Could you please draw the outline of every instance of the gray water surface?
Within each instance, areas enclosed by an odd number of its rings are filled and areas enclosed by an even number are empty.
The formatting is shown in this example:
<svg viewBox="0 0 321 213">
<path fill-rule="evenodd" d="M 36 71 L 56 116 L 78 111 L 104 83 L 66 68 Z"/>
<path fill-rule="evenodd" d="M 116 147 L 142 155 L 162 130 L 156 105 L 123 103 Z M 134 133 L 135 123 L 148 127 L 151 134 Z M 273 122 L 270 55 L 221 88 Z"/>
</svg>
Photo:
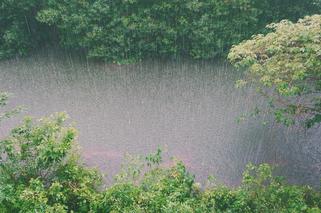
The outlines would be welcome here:
<svg viewBox="0 0 321 213">
<path fill-rule="evenodd" d="M 219 181 L 231 185 L 238 184 L 243 170 L 249 162 L 257 163 L 268 162 L 279 166 L 279 172 L 293 182 L 300 183 L 319 184 L 321 160 L 320 153 L 320 131 L 315 130 L 305 133 L 285 129 L 271 123 L 264 126 L 261 119 L 245 121 L 240 124 L 236 122 L 238 116 L 263 102 L 250 91 L 242 91 L 235 89 L 234 82 L 241 75 L 224 62 L 199 62 L 183 60 L 152 60 L 130 65 L 119 65 L 89 62 L 84 57 L 73 57 L 63 52 L 42 52 L 30 57 L 0 62 L 0 90 L 15 94 L 11 101 L 11 105 L 23 105 L 28 108 L 22 115 L 31 115 L 37 118 L 60 111 L 67 111 L 79 132 L 79 142 L 82 148 L 82 155 L 88 165 L 97 166 L 108 174 L 109 179 L 117 172 L 125 152 L 145 155 L 156 150 L 159 145 L 166 151 L 165 156 L 175 156 L 183 161 L 199 180 L 205 180 L 208 175 L 215 175 Z M 20 120 L 21 116 L 9 121 L 2 127 L 1 134 L 3 135 Z"/>
</svg>

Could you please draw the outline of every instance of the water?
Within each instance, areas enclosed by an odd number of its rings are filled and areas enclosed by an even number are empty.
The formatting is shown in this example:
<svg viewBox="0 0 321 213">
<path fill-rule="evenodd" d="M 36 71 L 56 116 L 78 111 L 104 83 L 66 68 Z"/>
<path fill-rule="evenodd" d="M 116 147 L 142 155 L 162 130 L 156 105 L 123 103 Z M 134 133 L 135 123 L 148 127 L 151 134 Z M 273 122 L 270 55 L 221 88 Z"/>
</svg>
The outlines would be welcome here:
<svg viewBox="0 0 321 213">
<path fill-rule="evenodd" d="M 224 62 L 193 62 L 184 60 L 174 61 L 151 60 L 131 65 L 118 65 L 90 62 L 80 56 L 72 56 L 68 53 L 52 51 L 44 51 L 27 58 L 0 62 L 0 89 L 15 94 L 11 101 L 11 105 L 23 105 L 28 108 L 22 115 L 31 115 L 37 118 L 58 111 L 66 111 L 71 117 L 79 131 L 79 142 L 82 148 L 83 159 L 90 166 L 96 166 L 108 173 L 107 178 L 110 182 L 112 176 L 118 172 L 120 164 L 125 153 L 145 155 L 156 150 L 159 145 L 165 150 L 165 156 L 174 156 L 182 160 L 201 182 L 209 175 L 215 175 L 220 182 L 231 185 L 238 185 L 242 173 L 247 163 L 269 162 L 279 166 L 280 174 L 284 175 L 292 182 L 317 185 L 321 179 L 320 172 L 321 161 L 320 148 L 320 131 L 314 130 L 307 134 L 281 128 L 271 123 L 265 126 L 261 124 L 262 120 L 252 120 L 238 124 L 235 119 L 254 105 L 264 103 L 250 91 L 242 91 L 234 89 L 234 81 L 241 75 Z M 20 116 L 5 123 L 2 127 L 1 135 L 5 135 L 7 131 L 21 120 Z"/>
</svg>

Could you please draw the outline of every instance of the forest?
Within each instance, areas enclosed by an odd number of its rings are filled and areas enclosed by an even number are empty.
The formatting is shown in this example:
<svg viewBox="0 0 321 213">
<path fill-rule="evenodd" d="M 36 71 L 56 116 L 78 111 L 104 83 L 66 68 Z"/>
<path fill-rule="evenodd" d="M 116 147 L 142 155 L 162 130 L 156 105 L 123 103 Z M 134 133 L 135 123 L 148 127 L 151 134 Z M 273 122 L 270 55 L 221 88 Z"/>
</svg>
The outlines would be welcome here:
<svg viewBox="0 0 321 213">
<path fill-rule="evenodd" d="M 120 1 L 106 0 L 76 1 L 50 0 L 29 0 L 25 1 L 3 0 L 0 6 L 1 15 L 0 20 L 0 57 L 4 58 L 16 55 L 27 55 L 29 51 L 37 49 L 41 44 L 58 43 L 61 47 L 79 51 L 85 51 L 87 56 L 91 58 L 104 60 L 110 62 L 130 62 L 140 60 L 149 57 L 169 57 L 182 55 L 197 59 L 209 59 L 214 57 L 225 56 L 231 46 L 251 37 L 251 35 L 266 31 L 265 26 L 270 23 L 286 19 L 294 21 L 307 15 L 318 13 L 318 2 L 307 1 L 273 0 L 231 0 L 227 1 L 219 0 L 184 0 L 166 1 L 124 0 Z"/>
<path fill-rule="evenodd" d="M 2 86 L 4 81 L 16 88 L 22 81 L 16 84 L 6 79 L 8 66 L 28 59 L 44 49 L 58 49 L 63 52 L 82 55 L 80 60 L 84 60 L 90 77 L 101 76 L 94 71 L 91 76 L 89 63 L 120 67 L 133 66 L 151 60 L 180 62 L 186 60 L 192 64 L 214 61 L 225 61 L 237 74 L 236 84 L 228 82 L 229 86 L 236 90 L 251 93 L 245 88 L 251 88 L 264 104 L 259 105 L 247 103 L 252 110 L 238 120 L 254 120 L 261 117 L 273 120 L 280 129 L 304 129 L 307 135 L 320 132 L 321 116 L 321 14 L 321 1 L 287 0 L 152 0 L 2 0 L 0 4 L 0 73 L 4 73 L 0 82 L 0 128 L 19 117 L 24 110 L 18 103 L 10 104 L 16 94 L 11 95 L 10 87 Z M 320 186 L 310 185 L 305 181 L 297 183 L 279 175 L 277 166 L 267 162 L 247 162 L 238 184 L 230 185 L 221 183 L 211 176 L 200 182 L 187 160 L 175 159 L 165 160 L 162 145 L 152 152 L 136 156 L 130 156 L 114 177 L 112 182 L 107 182 L 101 169 L 88 166 L 79 147 L 84 144 L 78 142 L 86 131 L 78 133 L 77 128 L 66 113 L 56 113 L 51 115 L 38 119 L 26 117 L 6 134 L 0 133 L 0 211 L 5 213 L 102 212 L 196 212 L 301 212 L 314 213 L 321 212 L 321 195 Z M 181 117 L 171 120 L 170 107 L 176 100 L 169 100 L 174 93 L 164 94 L 166 104 L 164 109 L 156 104 L 150 106 L 159 109 L 156 119 L 166 118 L 164 123 L 172 127 L 188 126 L 188 119 L 179 124 Z M 117 93 L 117 86 L 112 86 L 117 97 L 128 93 L 127 99 L 140 97 L 140 87 L 128 86 L 138 76 L 129 77 L 124 84 L 127 90 Z M 64 68 L 70 79 L 63 88 L 81 90 L 73 81 L 68 69 Z M 154 115 L 152 109 L 131 111 L 126 109 L 118 115 L 137 113 Z M 125 128 L 133 122 L 137 127 L 137 134 L 141 134 L 138 128 L 149 129 L 140 123 L 133 118 L 119 128 Z M 173 107 L 200 100 L 196 92 Z M 206 74 L 201 78 L 192 78 L 196 83 L 185 87 L 195 87 L 207 78 L 210 82 L 213 75 Z M 138 103 L 134 99 L 128 107 L 142 106 L 143 102 L 154 103 L 148 92 L 148 99 Z M 157 95 L 171 86 L 167 84 L 162 87 L 152 81 Z M 72 102 L 70 108 L 81 108 L 84 102 Z M 90 84 L 90 88 L 99 90 L 105 86 Z M 26 75 L 18 70 L 18 74 L 14 74 L 14 79 Z M 94 101 L 88 101 L 91 109 L 96 110 Z M 54 97 L 44 105 L 50 109 Z M 93 114 L 81 112 L 81 116 L 88 118 Z M 160 73 L 168 79 L 175 74 Z M 97 91 L 95 102 L 103 104 L 99 97 Z M 63 96 L 64 91 L 58 94 L 67 102 L 69 97 Z M 122 134 L 122 132 L 110 133 L 103 128 L 105 134 Z M 313 174 L 321 174 L 320 165 Z M 32 84 L 42 85 L 32 77 Z M 59 77 L 56 66 L 51 70 Z M 210 99 L 203 93 L 213 94 L 200 89 L 205 98 Z M 102 111 L 115 110 L 111 107 L 105 107 Z M 113 122 L 114 114 L 106 116 Z M 139 141 L 132 140 L 134 145 L 140 146 Z M 222 106 L 228 112 L 229 103 Z M 120 108 L 124 104 L 120 101 L 116 107 Z M 185 76 L 177 82 L 190 79 Z M 52 74 L 42 74 L 50 79 Z M 47 84 L 50 93 L 52 83 Z M 204 158 L 212 158 L 209 152 Z M 36 100 L 31 105 L 40 105 Z M 191 109 L 181 108 L 189 113 Z M 119 100 L 110 95 L 111 100 Z M 35 97 L 37 91 L 31 91 Z M 154 72 L 153 67 L 147 72 Z M 147 123 L 153 127 L 157 124 Z M 262 126 L 267 125 L 264 119 Z M 128 92 L 133 87 L 133 93 Z M 56 63 L 51 59 L 50 64 Z M 60 111 L 60 104 L 56 111 Z M 146 90 L 151 87 L 142 87 Z"/>
</svg>

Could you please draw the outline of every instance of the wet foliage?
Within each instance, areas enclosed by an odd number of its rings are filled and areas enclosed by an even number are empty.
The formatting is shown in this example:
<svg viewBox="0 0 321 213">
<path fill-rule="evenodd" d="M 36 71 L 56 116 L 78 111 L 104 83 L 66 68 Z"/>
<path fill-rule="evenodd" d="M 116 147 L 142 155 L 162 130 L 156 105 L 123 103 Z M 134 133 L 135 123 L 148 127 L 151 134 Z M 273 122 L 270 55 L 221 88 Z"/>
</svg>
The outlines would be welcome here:
<svg viewBox="0 0 321 213">
<path fill-rule="evenodd" d="M 247 70 L 246 74 L 247 78 L 238 82 L 242 85 L 248 83 L 256 86 L 258 92 L 268 99 L 270 107 L 275 116 L 276 120 L 288 126 L 302 121 L 308 128 L 321 122 L 321 101 L 320 97 L 321 89 L 321 62 L 320 58 L 321 50 L 321 15 L 315 15 L 313 16 L 308 16 L 295 23 L 286 20 L 276 24 L 272 24 L 267 26 L 274 31 L 264 35 L 260 34 L 252 37 L 251 39 L 233 47 L 230 52 L 229 57 L 230 61 L 238 68 Z"/>
<path fill-rule="evenodd" d="M 265 24 L 285 18 L 295 21 L 299 17 L 317 12 L 320 1 L 203 0 L 165 0 L 161 1 L 131 0 L 111 1 L 103 0 L 5 0 L 0 3 L 0 59 L 17 55 L 22 56 L 42 44 L 58 42 L 62 48 L 85 51 L 88 57 L 114 62 L 129 63 L 149 57 L 159 57 L 186 56 L 197 59 L 207 59 L 224 55 L 230 47 L 258 32 L 264 33 L 233 47 L 228 58 L 238 67 L 248 70 L 248 81 L 258 85 L 258 91 L 267 95 L 277 120 L 287 125 L 294 123 L 293 117 L 300 116 L 304 118 L 308 127 L 320 122 L 320 37 L 320 16 L 316 15 L 307 17 L 296 23 L 285 21 L 273 25 L 268 29 L 262 28 Z M 161 212 L 261 212 L 321 212 L 321 191 L 305 186 L 287 184 L 281 177 L 274 176 L 272 167 L 267 164 L 246 167 L 241 185 L 233 189 L 213 182 L 202 187 L 181 161 L 173 161 L 171 166 L 162 166 L 161 150 L 144 158 L 139 157 L 125 165 L 111 186 L 104 187 L 101 174 L 97 171 L 86 167 L 79 157 L 76 141 L 76 130 L 70 125 L 66 124 L 66 115 L 61 113 L 36 121 L 27 117 L 22 124 L 11 131 L 10 135 L 0 141 L 0 212 L 20 212 Z M 19 111 L 13 110 L 0 114 L 0 119 L 8 118 Z M 0 106 L 5 106 L 8 98 L 8 94 L 0 93 Z M 247 81 L 240 81 L 241 86 Z"/>
<path fill-rule="evenodd" d="M 26 55 L 30 50 L 35 49 L 40 45 L 59 42 L 61 47 L 85 51 L 89 57 L 112 62 L 128 63 L 149 57 L 160 57 L 186 56 L 198 59 L 207 59 L 224 55 L 230 47 L 258 32 L 263 31 L 266 24 L 286 18 L 293 20 L 308 14 L 318 13 L 318 9 L 312 1 L 248 0 L 234 0 L 230 1 L 220 0 L 168 0 L 164 1 L 128 0 L 86 0 L 82 1 L 74 0 L 5 0 L 0 3 L 0 58 L 4 58 L 19 55 Z"/>
<path fill-rule="evenodd" d="M 23 124 L 14 129 L 8 137 L 1 141 L 0 188 L 0 212 L 153 212 L 262 212 L 321 212 L 320 192 L 309 187 L 303 186 L 288 185 L 279 177 L 273 176 L 271 167 L 266 164 L 257 166 L 249 165 L 245 170 L 242 184 L 236 188 L 230 188 L 211 182 L 203 187 L 195 181 L 194 175 L 190 174 L 184 164 L 179 161 L 174 161 L 172 165 L 168 167 L 162 166 L 161 150 L 135 161 L 129 159 L 130 163 L 123 167 L 112 186 L 103 189 L 100 174 L 96 171 L 88 168 L 82 164 L 78 157 L 75 141 L 76 133 L 73 127 L 65 124 L 66 115 L 60 113 L 48 118 L 44 118 L 36 122 L 29 118 L 25 120 Z"/>
</svg>

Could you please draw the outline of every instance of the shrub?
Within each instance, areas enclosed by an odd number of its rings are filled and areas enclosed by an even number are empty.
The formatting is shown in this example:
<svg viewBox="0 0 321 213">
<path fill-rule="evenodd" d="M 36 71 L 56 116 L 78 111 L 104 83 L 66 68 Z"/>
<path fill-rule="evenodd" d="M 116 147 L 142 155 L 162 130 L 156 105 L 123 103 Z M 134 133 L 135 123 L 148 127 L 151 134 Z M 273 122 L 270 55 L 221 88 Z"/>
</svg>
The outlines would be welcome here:
<svg viewBox="0 0 321 213">
<path fill-rule="evenodd" d="M 40 120 L 39 123 L 33 123 L 31 119 L 26 119 L 22 125 L 14 129 L 9 137 L 1 141 L 0 146 L 0 158 L 1 162 L 0 167 L 0 207 L 10 212 L 52 212 L 57 209 L 60 212 L 67 212 L 72 210 L 78 212 L 88 212 L 97 197 L 97 188 L 99 184 L 100 177 L 94 170 L 90 170 L 78 164 L 72 148 L 74 143 L 75 135 L 75 130 L 70 127 L 62 127 L 66 116 L 63 114 L 56 114 L 58 115 Z"/>
<path fill-rule="evenodd" d="M 206 206 L 206 209 L 210 211 L 221 212 L 296 212 L 320 212 L 319 206 L 313 200 L 320 198 L 320 193 L 314 194 L 315 192 L 311 188 L 304 186 L 287 185 L 280 177 L 274 177 L 272 174 L 272 168 L 267 164 L 263 164 L 258 166 L 254 166 L 250 164 L 244 172 L 242 185 L 234 190 L 224 187 L 220 187 L 216 189 L 212 189 L 208 190 L 204 193 L 203 200 Z"/>
<path fill-rule="evenodd" d="M 0 143 L 0 211 L 5 213 L 18 212 L 42 212 L 46 213 L 55 212 L 59 213 L 72 212 L 86 213 L 91 212 L 99 213 L 108 212 L 162 212 L 167 213 L 240 212 L 321 212 L 321 193 L 309 187 L 289 185 L 283 182 L 281 178 L 273 176 L 271 167 L 265 163 L 259 166 L 249 165 L 244 173 L 243 181 L 240 187 L 234 188 L 219 186 L 208 188 L 202 188 L 200 184 L 196 182 L 193 175 L 189 173 L 183 163 L 175 160 L 173 165 L 169 167 L 162 167 L 161 150 L 144 158 L 138 157 L 135 161 L 130 158 L 128 167 L 124 167 L 116 182 L 104 190 L 101 185 L 101 176 L 97 171 L 86 168 L 77 157 L 77 151 L 75 147 L 75 129 L 65 124 L 65 114 L 57 114 L 34 123 L 29 117 L 23 124 L 14 129 L 10 135 Z"/>
</svg>

